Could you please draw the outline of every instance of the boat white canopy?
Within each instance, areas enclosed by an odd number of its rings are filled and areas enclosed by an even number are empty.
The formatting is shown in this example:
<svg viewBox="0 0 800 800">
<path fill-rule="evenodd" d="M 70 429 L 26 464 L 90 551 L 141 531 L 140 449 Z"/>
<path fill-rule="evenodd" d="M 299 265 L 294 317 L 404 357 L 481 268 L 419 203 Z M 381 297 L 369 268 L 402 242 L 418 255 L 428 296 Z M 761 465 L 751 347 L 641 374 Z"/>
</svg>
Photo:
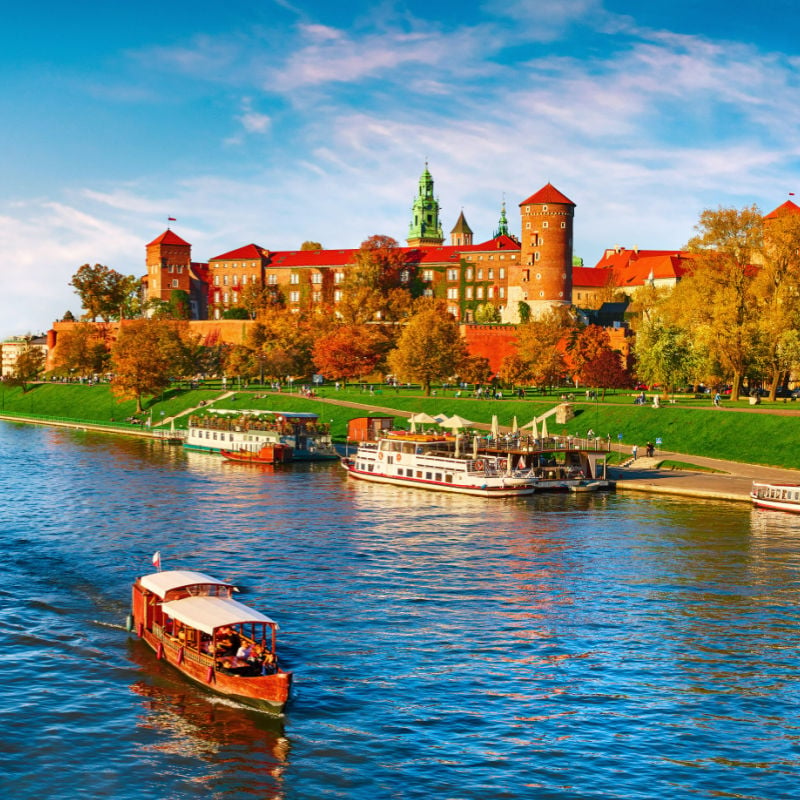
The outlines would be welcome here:
<svg viewBox="0 0 800 800">
<path fill-rule="evenodd" d="M 231 584 L 217 579 L 200 572 L 185 570 L 172 570 L 159 572 L 144 576 L 140 580 L 141 585 L 146 589 L 154 593 L 163 599 L 169 591 L 194 585 L 203 585 L 226 586 L 233 588 Z"/>
<path fill-rule="evenodd" d="M 213 634 L 214 630 L 220 627 L 248 623 L 265 623 L 278 629 L 277 623 L 267 616 L 231 598 L 208 596 L 193 596 L 161 604 L 164 613 L 188 626 L 208 634 Z"/>
</svg>

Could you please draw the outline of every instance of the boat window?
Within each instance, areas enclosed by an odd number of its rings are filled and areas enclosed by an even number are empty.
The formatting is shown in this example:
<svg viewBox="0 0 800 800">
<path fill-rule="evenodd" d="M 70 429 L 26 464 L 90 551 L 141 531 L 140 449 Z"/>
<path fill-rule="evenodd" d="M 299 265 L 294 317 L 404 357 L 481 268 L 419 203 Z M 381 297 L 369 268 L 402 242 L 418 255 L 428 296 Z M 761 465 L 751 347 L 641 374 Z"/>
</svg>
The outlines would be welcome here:
<svg viewBox="0 0 800 800">
<path fill-rule="evenodd" d="M 416 474 L 417 479 L 418 478 L 422 478 L 423 473 L 422 472 L 421 470 L 418 470 Z"/>
<path fill-rule="evenodd" d="M 437 481 L 441 482 L 442 478 L 442 474 L 440 473 L 436 473 L 435 477 L 436 481 Z"/>
<path fill-rule="evenodd" d="M 445 480 L 447 483 L 451 483 L 453 482 L 453 478 L 452 474 L 445 474 Z"/>
<path fill-rule="evenodd" d="M 426 472 L 425 475 L 426 480 L 431 480 L 432 478 L 432 473 L 430 472 Z"/>
</svg>

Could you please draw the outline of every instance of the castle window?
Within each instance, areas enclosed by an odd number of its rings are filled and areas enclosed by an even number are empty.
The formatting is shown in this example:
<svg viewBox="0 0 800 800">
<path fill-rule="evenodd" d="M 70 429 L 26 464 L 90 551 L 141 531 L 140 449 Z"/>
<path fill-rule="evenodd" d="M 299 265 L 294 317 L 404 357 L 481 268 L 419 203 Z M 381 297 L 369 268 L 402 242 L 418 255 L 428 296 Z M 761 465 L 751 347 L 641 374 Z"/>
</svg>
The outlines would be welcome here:
<svg viewBox="0 0 800 800">
<path fill-rule="evenodd" d="M 542 227 L 544 228 L 548 228 L 549 223 L 546 220 L 542 222 Z"/>
<path fill-rule="evenodd" d="M 292 291 L 291 290 L 289 300 L 290 298 L 290 302 L 294 303 L 298 303 L 300 299 L 300 292 L 298 291 Z"/>
<path fill-rule="evenodd" d="M 400 272 L 400 282 L 403 283 L 408 283 L 410 279 L 410 274 L 409 270 L 405 269 Z"/>
<path fill-rule="evenodd" d="M 229 295 L 226 291 L 223 295 L 223 302 L 224 304 L 228 304 L 229 302 Z"/>
<path fill-rule="evenodd" d="M 487 272 L 489 272 L 487 276 L 489 280 L 493 280 L 494 278 L 494 270 L 493 268 L 489 268 Z"/>
<path fill-rule="evenodd" d="M 457 281 L 459 276 L 457 269 L 447 269 L 447 281 Z"/>
<path fill-rule="evenodd" d="M 469 267 L 466 271 L 466 275 L 465 276 L 466 280 L 473 280 L 473 269 Z"/>
<path fill-rule="evenodd" d="M 426 288 L 423 293 L 425 297 L 432 297 L 433 295 L 433 290 L 429 288 Z"/>
<path fill-rule="evenodd" d="M 452 306 L 452 305 L 448 307 L 448 312 L 452 315 L 457 319 L 459 318 L 459 308 L 456 306 Z"/>
<path fill-rule="evenodd" d="M 214 278 L 214 284 L 215 286 L 219 286 L 220 285 L 219 280 L 219 275 L 215 275 Z"/>
<path fill-rule="evenodd" d="M 505 279 L 505 268 L 500 266 L 499 271 L 499 278 L 501 279 Z"/>
<path fill-rule="evenodd" d="M 336 291 L 335 289 L 333 296 L 334 302 L 339 303 L 342 299 L 342 290 L 338 289 Z"/>
<path fill-rule="evenodd" d="M 476 299 L 483 299 L 484 294 L 484 290 L 482 286 L 480 286 L 476 288 Z"/>
<path fill-rule="evenodd" d="M 525 229 L 530 229 L 531 227 L 531 223 L 529 222 L 527 222 L 525 227 L 527 228 Z"/>
<path fill-rule="evenodd" d="M 566 223 L 567 222 L 563 221 L 561 223 L 561 228 L 564 229 L 566 228 Z"/>
<path fill-rule="evenodd" d="M 504 287 L 499 287 L 498 292 L 498 294 L 500 298 L 504 298 L 505 296 L 505 291 Z"/>
<path fill-rule="evenodd" d="M 312 301 L 318 303 L 322 301 L 322 293 L 320 292 L 314 292 L 312 295 Z"/>
<path fill-rule="evenodd" d="M 337 284 L 341 284 L 344 279 L 344 273 L 340 271 L 338 271 L 334 273 L 334 283 Z"/>
<path fill-rule="evenodd" d="M 466 287 L 465 293 L 465 297 L 468 301 L 473 299 L 473 287 Z"/>
<path fill-rule="evenodd" d="M 493 299 L 494 295 L 494 288 L 493 286 L 489 286 L 487 290 L 487 298 L 489 299 Z"/>
<path fill-rule="evenodd" d="M 311 278 L 311 282 L 314 284 L 321 284 L 322 282 L 322 274 L 317 272 L 313 272 Z"/>
<path fill-rule="evenodd" d="M 228 285 L 228 275 L 224 275 L 223 278 L 223 285 Z"/>
<path fill-rule="evenodd" d="M 433 271 L 431 270 L 424 270 L 422 274 L 423 280 L 428 281 L 433 281 Z"/>
<path fill-rule="evenodd" d="M 178 288 L 179 286 L 179 280 L 177 279 L 173 279 L 172 282 L 172 287 L 174 288 Z"/>
<path fill-rule="evenodd" d="M 172 274 L 174 273 L 174 265 L 170 265 L 169 268 L 169 273 Z"/>
<path fill-rule="evenodd" d="M 541 273 L 536 273 L 536 278 L 537 280 L 541 280 L 542 276 Z"/>
<path fill-rule="evenodd" d="M 543 205 L 542 207 L 542 211 L 545 212 L 549 211 L 548 210 L 548 206 L 547 205 Z"/>
<path fill-rule="evenodd" d="M 458 299 L 458 287 L 451 287 L 447 289 L 447 299 Z"/>
<path fill-rule="evenodd" d="M 274 274 L 270 274 L 267 281 L 269 286 L 270 285 L 276 285 L 277 283 L 277 276 Z"/>
<path fill-rule="evenodd" d="M 539 296 L 543 298 L 544 296 L 544 291 L 540 291 L 539 294 Z"/>
<path fill-rule="evenodd" d="M 530 206 L 526 206 L 525 209 L 525 213 L 530 213 Z"/>
<path fill-rule="evenodd" d="M 483 280 L 483 269 L 481 268 L 480 267 L 477 271 L 477 279 L 479 280 Z"/>
<path fill-rule="evenodd" d="M 534 259 L 537 261 L 540 260 L 540 252 L 537 251 L 534 255 Z"/>
<path fill-rule="evenodd" d="M 296 285 L 299 284 L 299 274 L 295 272 L 290 275 L 290 284 Z"/>
</svg>

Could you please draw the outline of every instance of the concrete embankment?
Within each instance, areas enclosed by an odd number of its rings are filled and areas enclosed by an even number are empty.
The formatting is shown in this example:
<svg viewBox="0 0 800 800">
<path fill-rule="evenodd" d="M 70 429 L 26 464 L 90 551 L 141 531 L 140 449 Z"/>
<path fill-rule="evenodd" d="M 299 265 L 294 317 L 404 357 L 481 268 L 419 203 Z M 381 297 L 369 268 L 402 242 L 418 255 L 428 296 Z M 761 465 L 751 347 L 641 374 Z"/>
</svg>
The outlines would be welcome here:
<svg viewBox="0 0 800 800">
<path fill-rule="evenodd" d="M 0 414 L 0 420 L 28 424 L 44 425 L 85 431 L 87 430 L 118 435 L 131 436 L 139 438 L 145 438 L 162 441 L 170 438 L 170 432 L 162 429 L 151 430 L 148 426 L 134 427 L 117 427 L 112 424 L 78 421 L 70 421 L 61 419 L 29 417 L 25 416 Z"/>
</svg>

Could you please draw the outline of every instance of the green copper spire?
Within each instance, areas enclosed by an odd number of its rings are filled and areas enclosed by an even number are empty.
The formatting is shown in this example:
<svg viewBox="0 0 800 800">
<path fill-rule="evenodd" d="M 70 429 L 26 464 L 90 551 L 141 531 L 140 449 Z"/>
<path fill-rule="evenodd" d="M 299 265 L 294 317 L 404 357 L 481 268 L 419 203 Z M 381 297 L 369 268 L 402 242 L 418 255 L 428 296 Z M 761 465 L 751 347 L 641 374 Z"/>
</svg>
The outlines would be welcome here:
<svg viewBox="0 0 800 800">
<path fill-rule="evenodd" d="M 494 237 L 498 237 L 502 235 L 509 236 L 508 223 L 506 215 L 506 210 L 505 203 L 503 200 L 501 213 L 499 221 L 498 228 L 495 232 Z"/>
<path fill-rule="evenodd" d="M 426 161 L 425 168 L 419 180 L 418 194 L 414 201 L 412 208 L 412 218 L 407 239 L 408 246 L 422 246 L 427 245 L 434 246 L 441 245 L 444 239 L 441 224 L 439 218 L 439 201 L 434 197 L 433 180 Z"/>
</svg>

